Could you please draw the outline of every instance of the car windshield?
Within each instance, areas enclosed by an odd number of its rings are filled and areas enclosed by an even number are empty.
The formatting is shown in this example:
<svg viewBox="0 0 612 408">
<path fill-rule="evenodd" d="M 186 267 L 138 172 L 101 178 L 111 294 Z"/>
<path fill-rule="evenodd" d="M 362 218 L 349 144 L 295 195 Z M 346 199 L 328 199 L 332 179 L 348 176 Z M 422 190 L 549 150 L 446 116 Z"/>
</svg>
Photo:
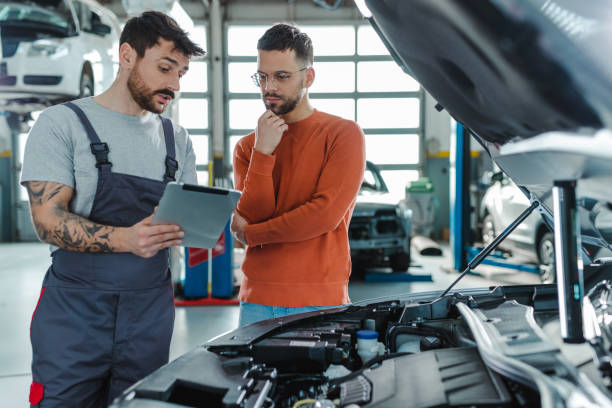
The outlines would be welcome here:
<svg viewBox="0 0 612 408">
<path fill-rule="evenodd" d="M 58 0 L 42 0 L 21 2 L 19 3 L 12 1 L 0 0 L 0 24 L 8 24 L 41 25 L 61 32 L 67 34 L 75 29 L 73 18 L 70 10 L 64 1 Z"/>
<path fill-rule="evenodd" d="M 389 192 L 380 174 L 372 163 L 368 163 L 365 170 L 360 192 L 368 191 L 381 192 Z"/>
</svg>

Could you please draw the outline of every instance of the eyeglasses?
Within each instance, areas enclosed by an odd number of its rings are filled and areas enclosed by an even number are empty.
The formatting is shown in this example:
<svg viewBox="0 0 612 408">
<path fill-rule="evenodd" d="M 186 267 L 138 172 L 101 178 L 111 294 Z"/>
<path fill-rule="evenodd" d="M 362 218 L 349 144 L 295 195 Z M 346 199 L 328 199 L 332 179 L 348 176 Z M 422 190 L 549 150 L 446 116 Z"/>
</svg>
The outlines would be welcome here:
<svg viewBox="0 0 612 408">
<path fill-rule="evenodd" d="M 307 66 L 293 72 L 279 71 L 271 75 L 270 86 L 273 82 L 279 85 L 282 85 L 288 81 L 291 77 L 294 74 L 308 69 L 308 66 Z M 251 78 L 257 87 L 264 87 L 268 82 L 269 76 L 266 74 L 257 72 L 251 76 Z"/>
</svg>

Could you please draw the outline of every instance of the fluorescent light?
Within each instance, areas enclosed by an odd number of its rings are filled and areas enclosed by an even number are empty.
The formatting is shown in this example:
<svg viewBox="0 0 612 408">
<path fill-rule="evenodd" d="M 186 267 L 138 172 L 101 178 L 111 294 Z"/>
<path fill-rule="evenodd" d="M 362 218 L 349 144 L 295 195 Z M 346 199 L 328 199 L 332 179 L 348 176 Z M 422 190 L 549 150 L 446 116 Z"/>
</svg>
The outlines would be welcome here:
<svg viewBox="0 0 612 408">
<path fill-rule="evenodd" d="M 139 15 L 143 12 L 149 10 L 156 10 L 167 14 L 177 21 L 178 25 L 184 30 L 188 32 L 192 30 L 194 25 L 193 21 L 182 7 L 177 0 L 122 0 L 122 4 L 128 16 L 134 16 Z"/>
<path fill-rule="evenodd" d="M 179 3 L 178 1 L 175 1 L 172 7 L 168 13 L 171 17 L 175 19 L 180 27 L 185 31 L 190 32 L 193 30 L 194 25 L 193 21 L 187 13 Z"/>
<path fill-rule="evenodd" d="M 139 15 L 145 11 L 150 10 L 154 10 L 166 13 L 168 13 L 172 6 L 173 0 L 122 0 L 122 4 L 126 12 L 129 17 Z"/>
<path fill-rule="evenodd" d="M 371 18 L 372 14 L 369 9 L 366 5 L 364 0 L 354 0 L 355 3 L 357 7 L 365 19 L 366 18 Z"/>
</svg>

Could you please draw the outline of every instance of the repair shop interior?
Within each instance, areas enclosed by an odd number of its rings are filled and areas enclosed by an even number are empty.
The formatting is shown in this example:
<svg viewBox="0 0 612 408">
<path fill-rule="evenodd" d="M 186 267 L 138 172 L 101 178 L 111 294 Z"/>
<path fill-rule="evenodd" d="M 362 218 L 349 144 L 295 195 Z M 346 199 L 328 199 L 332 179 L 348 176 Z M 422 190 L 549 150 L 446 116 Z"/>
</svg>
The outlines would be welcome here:
<svg viewBox="0 0 612 408">
<path fill-rule="evenodd" d="M 1 407 L 224 408 L 267 408 L 612 407 L 612 31 L 612 1 L 597 0 L 0 0 L 0 326 L 5 328 L 0 353 L 0 403 Z"/>
</svg>

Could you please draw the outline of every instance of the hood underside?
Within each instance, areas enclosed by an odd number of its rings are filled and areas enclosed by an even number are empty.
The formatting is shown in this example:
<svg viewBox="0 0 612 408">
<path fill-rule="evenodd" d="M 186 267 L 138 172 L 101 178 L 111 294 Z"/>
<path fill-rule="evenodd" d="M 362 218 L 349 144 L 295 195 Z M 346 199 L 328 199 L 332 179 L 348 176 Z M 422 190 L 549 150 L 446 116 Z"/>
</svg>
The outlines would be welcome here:
<svg viewBox="0 0 612 408">
<path fill-rule="evenodd" d="M 551 190 L 554 180 L 577 179 L 577 194 L 583 235 L 588 243 L 610 248 L 612 225 L 612 86 L 612 2 L 605 0 L 578 2 L 567 0 L 459 0 L 442 2 L 426 0 L 365 0 L 372 14 L 370 21 L 398 63 L 411 75 L 459 122 L 466 126 L 497 163 L 516 183 L 542 202 L 542 214 L 549 218 L 552 211 Z"/>
</svg>

